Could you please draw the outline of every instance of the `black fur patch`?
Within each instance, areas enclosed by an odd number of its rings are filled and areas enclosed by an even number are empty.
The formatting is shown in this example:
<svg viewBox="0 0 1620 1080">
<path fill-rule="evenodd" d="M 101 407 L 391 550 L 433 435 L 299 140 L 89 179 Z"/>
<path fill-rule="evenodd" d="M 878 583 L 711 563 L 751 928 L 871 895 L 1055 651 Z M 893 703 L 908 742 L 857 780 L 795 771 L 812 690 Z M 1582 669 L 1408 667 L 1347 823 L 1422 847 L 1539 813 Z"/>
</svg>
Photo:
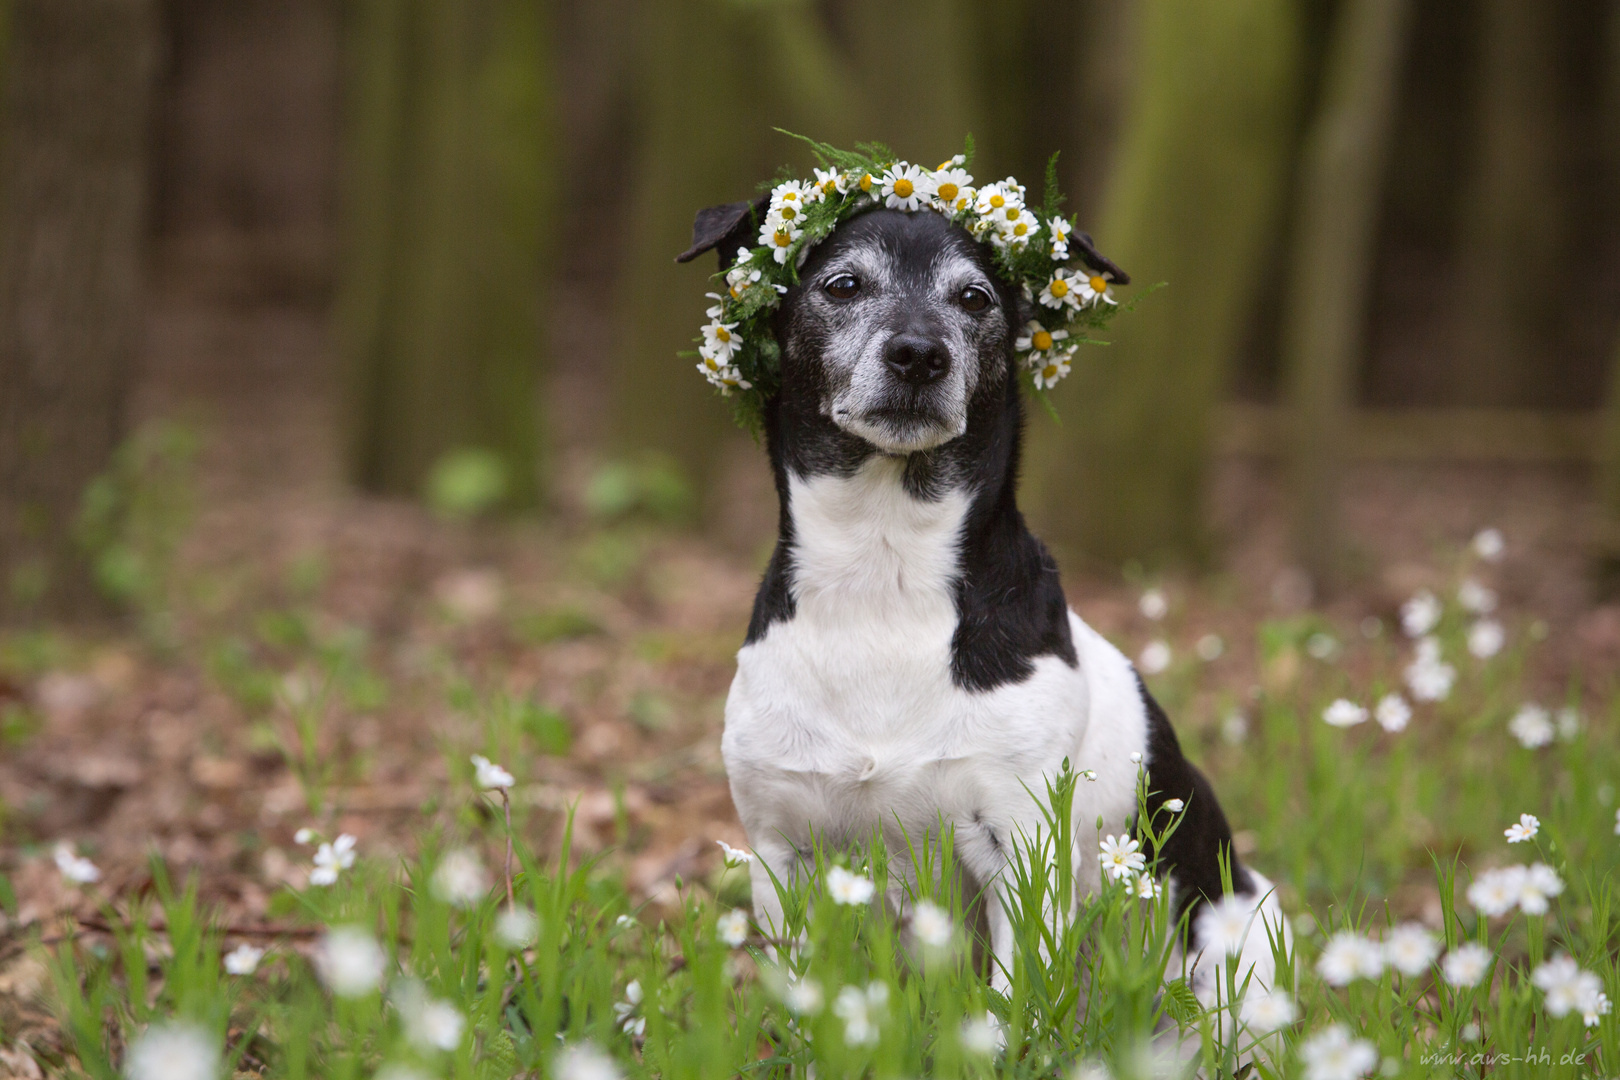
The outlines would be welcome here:
<svg viewBox="0 0 1620 1080">
<path fill-rule="evenodd" d="M 1223 896 L 1220 863 L 1223 851 L 1230 864 L 1234 892 L 1252 893 L 1253 881 L 1232 853 L 1232 832 L 1207 778 L 1183 756 L 1176 734 L 1162 708 L 1138 679 L 1140 693 L 1148 716 L 1147 751 L 1148 786 L 1147 809 L 1150 818 L 1162 824 L 1159 812 L 1166 800 L 1179 797 L 1187 804 L 1180 824 L 1158 852 L 1143 838 L 1149 858 L 1159 857 L 1161 870 L 1167 870 L 1179 892 L 1177 916 L 1195 912 L 1198 905 Z"/>
</svg>

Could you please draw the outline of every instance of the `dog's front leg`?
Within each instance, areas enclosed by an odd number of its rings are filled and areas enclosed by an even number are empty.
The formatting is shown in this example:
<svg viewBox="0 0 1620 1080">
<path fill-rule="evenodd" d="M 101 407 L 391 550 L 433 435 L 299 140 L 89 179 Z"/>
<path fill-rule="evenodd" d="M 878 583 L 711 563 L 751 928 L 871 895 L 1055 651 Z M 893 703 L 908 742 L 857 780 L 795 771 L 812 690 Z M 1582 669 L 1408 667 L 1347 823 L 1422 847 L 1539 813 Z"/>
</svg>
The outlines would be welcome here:
<svg viewBox="0 0 1620 1080">
<path fill-rule="evenodd" d="M 752 902 L 756 924 L 762 935 L 771 940 L 769 955 L 775 956 L 775 944 L 786 937 L 787 930 L 784 904 L 777 888 L 778 881 L 785 887 L 793 885 L 800 870 L 800 854 L 791 843 L 779 835 L 751 835 L 750 840 L 755 858 L 750 867 Z"/>
</svg>

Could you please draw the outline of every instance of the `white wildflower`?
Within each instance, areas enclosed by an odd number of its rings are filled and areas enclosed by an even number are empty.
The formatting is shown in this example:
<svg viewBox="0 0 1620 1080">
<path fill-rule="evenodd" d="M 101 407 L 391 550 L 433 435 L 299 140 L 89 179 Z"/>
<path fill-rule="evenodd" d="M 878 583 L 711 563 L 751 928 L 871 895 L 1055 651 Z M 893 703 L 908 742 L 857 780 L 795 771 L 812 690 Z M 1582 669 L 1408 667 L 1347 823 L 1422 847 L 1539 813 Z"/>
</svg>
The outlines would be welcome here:
<svg viewBox="0 0 1620 1080">
<path fill-rule="evenodd" d="M 928 194 L 937 209 L 948 215 L 954 215 L 971 207 L 976 196 L 972 176 L 959 166 L 948 162 L 928 178 Z"/>
<path fill-rule="evenodd" d="M 1512 844 L 1526 842 L 1534 838 L 1539 832 L 1539 820 L 1533 815 L 1525 813 L 1520 815 L 1518 823 L 1510 826 L 1505 830 L 1505 836 L 1508 843 Z"/>
<path fill-rule="evenodd" d="M 74 884 L 88 884 L 98 881 L 102 873 L 91 860 L 77 855 L 72 846 L 66 841 L 59 841 L 55 846 L 53 854 L 54 861 L 59 871 L 66 880 Z"/>
<path fill-rule="evenodd" d="M 1269 1034 L 1294 1022 L 1298 1016 L 1298 1009 L 1291 995 L 1283 990 L 1262 991 L 1257 989 L 1252 991 L 1244 998 L 1241 1008 L 1241 1021 L 1255 1034 Z"/>
<path fill-rule="evenodd" d="M 1488 870 L 1480 874 L 1470 885 L 1466 893 L 1469 903 L 1482 914 L 1489 916 L 1501 916 L 1506 914 L 1518 904 L 1525 883 L 1526 871 L 1524 867 L 1516 865 Z"/>
<path fill-rule="evenodd" d="M 227 974 L 242 976 L 249 975 L 256 970 L 265 953 L 264 949 L 244 943 L 223 957 L 223 967 Z"/>
<path fill-rule="evenodd" d="M 1505 540 L 1501 531 L 1493 526 L 1479 531 L 1474 537 L 1471 545 L 1475 554 L 1488 562 L 1499 562 L 1505 552 Z"/>
<path fill-rule="evenodd" d="M 814 180 L 813 187 L 819 194 L 819 198 L 847 192 L 849 179 L 847 174 L 835 169 L 827 169 L 815 168 L 813 172 Z"/>
<path fill-rule="evenodd" d="M 881 179 L 881 191 L 885 207 L 909 212 L 923 208 L 927 193 L 927 183 L 922 170 L 918 166 L 903 162 L 898 162 L 889 168 Z"/>
<path fill-rule="evenodd" d="M 390 1063 L 381 1067 L 374 1076 L 373 1080 L 433 1080 L 428 1075 L 412 1066 L 401 1063 Z"/>
<path fill-rule="evenodd" d="M 1138 606 L 1142 615 L 1151 620 L 1157 621 L 1163 619 L 1168 612 L 1169 608 L 1168 600 L 1163 590 L 1159 588 L 1150 588 L 1143 593 L 1139 600 Z"/>
<path fill-rule="evenodd" d="M 1415 700 L 1422 702 L 1440 701 L 1448 697 L 1454 685 L 1456 674 L 1455 668 L 1443 660 L 1440 642 L 1435 637 L 1425 637 L 1418 641 L 1415 661 L 1406 668 L 1405 675 L 1408 688 Z"/>
<path fill-rule="evenodd" d="M 1493 958 L 1491 951 L 1478 943 L 1470 942 L 1458 946 L 1447 954 L 1441 964 L 1442 974 L 1447 983 L 1455 987 L 1463 988 L 1475 986 L 1484 978 Z"/>
<path fill-rule="evenodd" d="M 1400 609 L 1401 621 L 1404 632 L 1411 638 L 1421 638 L 1430 633 L 1439 623 L 1443 609 L 1440 601 L 1427 589 L 1418 592 L 1408 599 Z"/>
<path fill-rule="evenodd" d="M 1171 648 L 1167 642 L 1162 639 L 1157 639 L 1145 645 L 1139 656 L 1137 665 L 1142 674 L 1153 675 L 1161 673 L 1170 666 L 1173 656 Z"/>
<path fill-rule="evenodd" d="M 1251 928 L 1254 913 L 1250 905 L 1237 895 L 1227 895 L 1218 901 L 1206 904 L 1196 917 L 1195 929 L 1197 938 L 1207 950 L 1232 956 L 1240 955 Z"/>
<path fill-rule="evenodd" d="M 749 851 L 733 847 L 723 840 L 716 840 L 717 845 L 722 849 L 724 865 L 729 868 L 735 868 L 750 865 L 754 860 L 755 856 Z"/>
<path fill-rule="evenodd" d="M 1040 228 L 1039 219 L 1025 208 L 1009 206 L 994 218 L 995 229 L 990 233 L 990 238 L 995 247 L 1021 249 L 1030 243 L 1038 233 Z"/>
<path fill-rule="evenodd" d="M 448 1001 L 429 999 L 422 1002 L 414 1015 L 408 1018 L 405 1028 L 407 1036 L 414 1045 L 423 1050 L 436 1049 L 444 1051 L 453 1051 L 459 1046 L 466 1022 L 465 1017 Z"/>
<path fill-rule="evenodd" d="M 1042 305 L 1061 311 L 1077 309 L 1080 305 L 1079 284 L 1080 276 L 1064 268 L 1058 268 L 1054 273 L 1052 278 L 1042 289 L 1037 298 Z"/>
<path fill-rule="evenodd" d="M 470 849 L 460 848 L 449 852 L 441 859 L 432 876 L 433 891 L 435 896 L 454 907 L 465 908 L 474 906 L 484 897 L 490 886 L 489 877 L 478 855 Z"/>
<path fill-rule="evenodd" d="M 1199 658 L 1207 662 L 1212 662 L 1218 659 L 1224 654 L 1225 646 L 1224 640 L 1219 634 L 1209 633 L 1200 637 L 1195 645 L 1195 651 Z"/>
<path fill-rule="evenodd" d="M 1134 764 L 1141 764 L 1143 760 L 1143 754 L 1139 751 L 1132 751 L 1129 755 L 1129 760 Z"/>
<path fill-rule="evenodd" d="M 620 1067 L 604 1052 L 593 1043 L 587 1041 L 567 1046 L 558 1051 L 552 1071 L 557 1080 L 622 1080 L 624 1074 Z"/>
<path fill-rule="evenodd" d="M 336 840 L 322 843 L 313 858 L 314 867 L 309 876 L 309 884 L 316 886 L 329 886 L 336 882 L 341 871 L 353 867 L 356 857 L 355 848 L 356 838 L 346 833 L 338 836 Z"/>
<path fill-rule="evenodd" d="M 1005 1049 L 1006 1035 L 997 1017 L 988 1011 L 983 1018 L 969 1018 L 963 1021 L 960 1031 L 960 1041 L 963 1049 L 972 1054 L 983 1057 L 990 1057 Z"/>
<path fill-rule="evenodd" d="M 759 235 L 759 243 L 767 247 L 772 251 L 774 260 L 779 264 L 786 263 L 793 245 L 799 238 L 803 231 L 796 221 L 783 219 L 776 215 L 768 215 Z"/>
<path fill-rule="evenodd" d="M 1024 203 L 1022 191 L 1014 182 L 1003 181 L 985 185 L 979 189 L 975 206 L 975 211 L 982 223 L 981 228 L 994 228 L 994 218 L 1004 215 L 1009 208 L 1016 207 L 1021 208 Z"/>
<path fill-rule="evenodd" d="M 1014 340 L 1016 351 L 1031 353 L 1028 361 L 1034 364 L 1043 363 L 1059 342 L 1067 339 L 1071 336 L 1067 330 L 1048 330 L 1037 320 L 1032 320 L 1025 324 L 1024 333 Z"/>
<path fill-rule="evenodd" d="M 1557 732 L 1560 739 L 1567 742 L 1575 739 L 1581 730 L 1581 717 L 1579 711 L 1571 706 L 1565 706 L 1558 711 L 1557 718 Z"/>
<path fill-rule="evenodd" d="M 363 929 L 353 926 L 340 926 L 330 929 L 321 941 L 316 954 L 316 965 L 324 980 L 333 993 L 341 997 L 359 997 L 378 988 L 388 959 L 373 936 Z"/>
<path fill-rule="evenodd" d="M 1324 980 L 1334 986 L 1344 986 L 1360 978 L 1376 979 L 1382 974 L 1385 962 L 1384 952 L 1376 942 L 1354 932 L 1342 931 L 1333 935 L 1326 944 L 1317 962 L 1317 970 Z"/>
<path fill-rule="evenodd" d="M 1433 934 L 1419 924 L 1410 922 L 1395 926 L 1383 940 L 1383 959 L 1392 968 L 1404 975 L 1414 977 L 1426 972 L 1438 955 L 1440 946 Z"/>
<path fill-rule="evenodd" d="M 874 883 L 867 878 L 861 877 L 840 866 L 832 866 L 827 872 L 827 890 L 830 897 L 838 904 L 856 906 L 869 903 L 874 893 Z"/>
<path fill-rule="evenodd" d="M 806 185 L 798 181 L 787 181 L 772 189 L 769 205 L 769 211 L 786 220 L 794 220 L 802 216 L 808 198 Z"/>
<path fill-rule="evenodd" d="M 1521 884 L 1518 905 L 1523 912 L 1529 915 L 1544 915 L 1549 909 L 1550 899 L 1559 895 L 1564 891 L 1565 885 L 1554 869 L 1546 864 L 1538 862 L 1526 868 Z"/>
<path fill-rule="evenodd" d="M 945 949 L 951 942 L 954 930 L 948 911 L 926 900 L 916 902 L 912 913 L 911 929 L 917 940 L 927 947 L 935 949 Z"/>
<path fill-rule="evenodd" d="M 175 1021 L 151 1025 L 129 1048 L 125 1058 L 124 1072 L 128 1080 L 217 1080 L 221 1072 L 219 1041 L 203 1027 L 189 1022 Z"/>
<path fill-rule="evenodd" d="M 824 1003 L 824 997 L 820 984 L 809 977 L 788 982 L 783 991 L 784 1005 L 797 1016 L 814 1016 L 820 1012 Z"/>
<path fill-rule="evenodd" d="M 1117 305 L 1111 294 L 1110 282 L 1113 278 L 1113 273 L 1093 270 L 1088 273 L 1083 273 L 1076 276 L 1074 282 L 1081 304 L 1093 305 L 1103 303 Z"/>
<path fill-rule="evenodd" d="M 1499 621 L 1483 618 L 1473 622 L 1468 632 L 1467 647 L 1470 653 L 1478 659 L 1489 659 L 1497 655 L 1505 645 L 1505 630 Z"/>
<path fill-rule="evenodd" d="M 1163 886 L 1152 874 L 1144 870 L 1136 875 L 1131 887 L 1131 894 L 1139 899 L 1151 901 L 1159 899 L 1163 892 Z"/>
<path fill-rule="evenodd" d="M 475 781 L 478 787 L 485 790 L 510 788 L 514 782 L 514 776 L 501 766 L 480 755 L 475 754 L 469 759 L 475 767 Z"/>
<path fill-rule="evenodd" d="M 1535 749 L 1551 744 L 1556 734 L 1548 710 L 1538 704 L 1525 703 L 1509 722 L 1509 732 L 1527 749 Z"/>
<path fill-rule="evenodd" d="M 1412 708 L 1399 693 L 1387 693 L 1377 702 L 1374 712 L 1374 716 L 1377 722 L 1386 732 L 1397 733 L 1406 729 L 1412 717 Z"/>
<path fill-rule="evenodd" d="M 632 980 L 626 987 L 624 1001 L 615 1003 L 613 1007 L 616 1022 L 624 1033 L 636 1036 L 644 1035 L 646 1023 L 645 1017 L 635 1015 L 645 996 L 639 980 Z"/>
<path fill-rule="evenodd" d="M 1164 809 L 1172 813 L 1180 813 L 1185 807 L 1185 801 L 1179 798 L 1172 798 L 1167 800 L 1162 804 Z"/>
<path fill-rule="evenodd" d="M 1049 247 L 1049 255 L 1056 261 L 1065 261 L 1069 256 L 1068 243 L 1073 227 L 1071 223 L 1060 217 L 1053 217 L 1046 223 L 1051 241 Z"/>
<path fill-rule="evenodd" d="M 1333 1024 L 1308 1040 L 1300 1048 L 1300 1054 L 1305 1066 L 1305 1080 L 1354 1080 L 1372 1070 L 1379 1062 L 1378 1052 L 1370 1041 L 1352 1038 L 1346 1028 L 1339 1024 Z"/>
<path fill-rule="evenodd" d="M 539 920 L 536 914 L 527 908 L 513 907 L 504 907 L 496 919 L 494 929 L 496 939 L 507 949 L 521 949 L 533 944 L 538 936 Z"/>
<path fill-rule="evenodd" d="M 307 845 L 313 841 L 317 835 L 314 829 L 307 827 L 301 827 L 295 832 L 294 837 L 295 843 L 302 845 Z"/>
<path fill-rule="evenodd" d="M 1048 390 L 1070 374 L 1073 350 L 1054 356 L 1049 356 L 1043 364 L 1032 373 L 1032 380 L 1037 389 Z"/>
<path fill-rule="evenodd" d="M 841 989 L 834 1002 L 833 1012 L 845 1022 L 845 1042 L 851 1046 L 874 1046 L 878 1040 L 878 1020 L 888 1000 L 888 986 L 882 983 L 871 983 L 863 990 L 854 986 L 846 986 Z"/>
<path fill-rule="evenodd" d="M 747 941 L 748 931 L 748 921 L 746 913 L 740 909 L 734 909 L 718 917 L 716 928 L 717 935 L 722 942 L 733 948 L 741 947 Z"/>
<path fill-rule="evenodd" d="M 1098 775 L 1096 771 L 1088 768 L 1080 771 L 1078 775 L 1089 782 L 1094 782 L 1098 780 Z"/>
<path fill-rule="evenodd" d="M 1234 710 L 1224 717 L 1221 724 L 1221 734 L 1224 741 L 1231 745 L 1239 745 L 1245 741 L 1248 733 L 1249 724 L 1247 719 L 1241 712 Z"/>
<path fill-rule="evenodd" d="M 1610 1012 L 1612 1008 L 1598 976 L 1582 969 L 1569 956 L 1559 956 L 1540 965 L 1532 974 L 1532 983 L 1544 992 L 1547 1010 L 1553 1017 L 1561 1017 L 1571 1012 L 1581 1013 L 1586 1027 L 1596 1026 L 1602 1016 Z"/>
<path fill-rule="evenodd" d="M 1463 580 L 1458 587 L 1457 596 L 1459 605 L 1465 610 L 1476 615 L 1486 615 L 1494 611 L 1498 603 L 1498 599 L 1496 593 L 1476 579 L 1471 577 Z"/>
<path fill-rule="evenodd" d="M 1145 855 L 1141 852 L 1139 842 L 1122 834 L 1117 838 L 1110 834 L 1099 842 L 1101 870 L 1113 880 L 1121 881 L 1134 876 L 1145 867 Z"/>
<path fill-rule="evenodd" d="M 1365 707 L 1345 699 L 1341 698 L 1333 701 L 1323 712 L 1322 719 L 1328 725 L 1341 728 L 1348 728 L 1365 722 L 1369 715 Z"/>
</svg>

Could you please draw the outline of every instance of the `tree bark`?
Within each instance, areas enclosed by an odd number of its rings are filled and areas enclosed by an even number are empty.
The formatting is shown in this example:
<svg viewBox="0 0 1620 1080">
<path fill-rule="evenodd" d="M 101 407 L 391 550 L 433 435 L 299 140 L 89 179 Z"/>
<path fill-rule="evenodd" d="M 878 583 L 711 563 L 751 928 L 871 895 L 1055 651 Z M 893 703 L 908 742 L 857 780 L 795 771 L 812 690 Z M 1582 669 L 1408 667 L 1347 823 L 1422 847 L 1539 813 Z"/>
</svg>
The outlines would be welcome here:
<svg viewBox="0 0 1620 1080">
<path fill-rule="evenodd" d="M 0 611 L 14 618 L 35 615 L 77 617 L 99 609 L 97 594 L 73 537 L 82 491 L 104 467 L 123 429 L 126 388 L 141 329 L 139 311 L 150 94 L 156 58 L 156 21 L 151 0 L 16 0 L 11 9 L 3 157 L 0 162 Z"/>
<path fill-rule="evenodd" d="M 1333 586 L 1340 553 L 1338 491 L 1349 414 L 1354 404 L 1356 366 L 1364 351 L 1367 292 L 1371 282 L 1379 206 L 1394 121 L 1398 79 L 1410 15 L 1410 0 L 1343 0 L 1331 38 L 1321 102 L 1304 147 L 1287 309 L 1284 315 L 1282 357 L 1291 422 L 1289 471 L 1292 527 L 1296 558 L 1319 588 Z"/>
<path fill-rule="evenodd" d="M 1132 98 L 1103 213 L 1095 231 L 1098 245 L 1143 284 L 1167 281 L 1169 286 L 1117 321 L 1110 348 L 1083 350 L 1072 377 L 1053 394 L 1062 426 L 1036 425 L 1032 459 L 1042 497 L 1033 507 L 1046 535 L 1060 548 L 1115 565 L 1132 558 L 1160 561 L 1201 557 L 1206 546 L 1201 516 L 1209 415 L 1255 297 L 1260 259 L 1279 225 L 1283 189 L 1294 132 L 1300 46 L 1295 6 L 1288 0 L 1150 0 L 1141 7 Z"/>
</svg>

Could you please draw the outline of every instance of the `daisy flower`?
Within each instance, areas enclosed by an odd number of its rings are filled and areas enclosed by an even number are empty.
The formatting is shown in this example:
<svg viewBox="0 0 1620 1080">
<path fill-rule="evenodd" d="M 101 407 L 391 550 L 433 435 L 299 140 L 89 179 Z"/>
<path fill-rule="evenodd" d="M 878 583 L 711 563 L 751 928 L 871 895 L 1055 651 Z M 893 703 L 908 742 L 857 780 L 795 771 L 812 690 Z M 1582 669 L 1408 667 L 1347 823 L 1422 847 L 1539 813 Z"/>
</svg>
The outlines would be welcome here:
<svg viewBox="0 0 1620 1080">
<path fill-rule="evenodd" d="M 849 181 L 848 175 L 835 169 L 818 169 L 813 170 L 814 179 L 812 188 L 819 193 L 817 197 L 826 197 L 835 194 L 847 193 Z"/>
<path fill-rule="evenodd" d="M 1548 710 L 1535 703 L 1527 703 L 1521 707 L 1509 723 L 1509 731 L 1526 749 L 1535 749 L 1548 745 L 1554 740 L 1555 732 Z"/>
<path fill-rule="evenodd" d="M 997 247 L 1022 249 L 1038 234 L 1040 226 L 1039 220 L 1032 214 L 1020 207 L 1008 207 L 995 217 L 995 229 L 991 236 L 992 241 Z"/>
<path fill-rule="evenodd" d="M 1379 1062 L 1378 1052 L 1372 1043 L 1363 1039 L 1353 1039 L 1344 1025 L 1333 1024 L 1305 1042 L 1299 1050 L 1305 1066 L 1306 1080 L 1353 1080 L 1371 1071 Z"/>
<path fill-rule="evenodd" d="M 1117 302 L 1111 296 L 1110 285 L 1113 275 L 1109 272 L 1099 272 L 1094 270 L 1088 273 L 1076 275 L 1074 280 L 1080 295 L 1080 302 L 1085 305 L 1103 303 L 1117 306 Z"/>
<path fill-rule="evenodd" d="M 785 221 L 795 221 L 802 217 L 807 199 L 806 187 L 800 181 L 789 181 L 779 185 L 772 190 L 769 207 L 771 212 Z"/>
<path fill-rule="evenodd" d="M 1038 297 L 1039 302 L 1044 306 L 1060 310 L 1074 310 L 1080 306 L 1080 299 L 1077 291 L 1080 287 L 1080 276 L 1064 268 L 1058 268 L 1054 273 L 1052 278 L 1043 288 Z"/>
<path fill-rule="evenodd" d="M 1448 953 L 1441 964 L 1442 974 L 1449 985 L 1461 988 L 1476 986 L 1484 977 L 1492 960 L 1492 953 L 1482 945 L 1470 942 L 1459 946 Z"/>
<path fill-rule="evenodd" d="M 1342 930 L 1330 938 L 1318 960 L 1317 971 L 1329 985 L 1342 987 L 1359 978 L 1376 979 L 1382 974 L 1385 962 L 1385 954 L 1379 944 L 1359 934 Z"/>
<path fill-rule="evenodd" d="M 735 334 L 737 323 L 725 323 L 715 320 L 702 327 L 703 345 L 720 364 L 729 363 L 742 343 L 742 339 Z M 492 768 L 491 763 L 474 754 L 474 763 L 479 769 L 479 787 L 509 786 L 510 780 L 505 784 L 484 784 L 483 779 L 488 769 Z"/>
<path fill-rule="evenodd" d="M 1117 838 L 1110 834 L 1099 843 L 1101 870 L 1116 882 L 1134 876 L 1145 867 L 1145 856 L 1140 850 L 1140 843 L 1135 839 L 1122 835 Z"/>
<path fill-rule="evenodd" d="M 1298 1016 L 1298 1011 L 1292 996 L 1282 989 L 1246 995 L 1241 1008 L 1241 1020 L 1253 1033 L 1268 1034 L 1292 1023 Z"/>
<path fill-rule="evenodd" d="M 880 190 L 887 208 L 910 212 L 923 208 L 927 193 L 927 181 L 921 168 L 908 163 L 898 161 L 888 169 L 882 178 Z"/>
<path fill-rule="evenodd" d="M 1508 843 L 1512 844 L 1526 842 L 1534 838 L 1539 832 L 1539 820 L 1533 815 L 1526 813 L 1520 815 L 1518 823 L 1510 826 L 1505 831 L 1505 836 Z"/>
<path fill-rule="evenodd" d="M 1441 602 L 1427 589 L 1416 593 L 1403 604 L 1400 610 L 1401 621 L 1404 632 L 1411 638 L 1421 638 L 1428 634 L 1439 622 L 1442 612 Z"/>
<path fill-rule="evenodd" d="M 1428 969 L 1439 953 L 1439 946 L 1433 934 L 1421 925 L 1414 923 L 1404 923 L 1394 928 L 1385 938 L 1382 948 L 1384 962 L 1404 975 L 1414 977 L 1420 975 Z"/>
<path fill-rule="evenodd" d="M 1348 728 L 1365 722 L 1369 715 L 1365 707 L 1341 697 L 1332 702 L 1323 712 L 1322 719 L 1328 725 L 1341 728 Z"/>
<path fill-rule="evenodd" d="M 986 185 L 979 189 L 977 200 L 974 207 L 976 214 L 987 223 L 993 222 L 995 217 L 1004 213 L 1010 207 L 1022 208 L 1024 204 L 1021 190 L 1004 181 Z"/>
<path fill-rule="evenodd" d="M 1051 240 L 1049 248 L 1049 255 L 1056 261 L 1062 261 L 1068 259 L 1068 241 L 1073 229 L 1072 223 L 1060 217 L 1053 217 L 1047 221 L 1046 226 Z"/>
<path fill-rule="evenodd" d="M 871 880 L 854 874 L 840 866 L 834 866 L 829 869 L 827 876 L 827 892 L 837 904 L 855 906 L 865 904 L 871 900 L 875 887 Z"/>
<path fill-rule="evenodd" d="M 741 299 L 742 294 L 750 285 L 760 282 L 762 275 L 762 271 L 749 265 L 752 254 L 748 248 L 739 248 L 736 264 L 726 273 L 726 279 L 732 299 Z"/>
<path fill-rule="evenodd" d="M 1066 340 L 1070 335 L 1066 329 L 1048 330 L 1038 321 L 1032 320 L 1026 324 L 1024 333 L 1015 340 L 1015 350 L 1031 353 L 1030 362 L 1038 362 L 1041 354 L 1049 353 L 1059 341 Z"/>
<path fill-rule="evenodd" d="M 1411 707 L 1399 693 L 1390 693 L 1383 696 L 1378 702 L 1374 711 L 1374 716 L 1377 722 L 1386 732 L 1395 733 L 1402 731 L 1408 726 L 1412 715 Z"/>
<path fill-rule="evenodd" d="M 1051 358 L 1032 374 L 1033 382 L 1038 389 L 1050 389 L 1070 373 L 1072 352 Z"/>
<path fill-rule="evenodd" d="M 974 193 L 972 186 L 973 178 L 966 170 L 947 161 L 927 179 L 927 193 L 936 207 L 950 214 L 954 214 L 969 207 Z"/>
<path fill-rule="evenodd" d="M 802 233 L 802 229 L 794 220 L 786 220 L 775 214 L 768 215 L 759 235 L 759 243 L 771 249 L 775 261 L 779 264 L 785 264 L 791 248 Z"/>
</svg>

